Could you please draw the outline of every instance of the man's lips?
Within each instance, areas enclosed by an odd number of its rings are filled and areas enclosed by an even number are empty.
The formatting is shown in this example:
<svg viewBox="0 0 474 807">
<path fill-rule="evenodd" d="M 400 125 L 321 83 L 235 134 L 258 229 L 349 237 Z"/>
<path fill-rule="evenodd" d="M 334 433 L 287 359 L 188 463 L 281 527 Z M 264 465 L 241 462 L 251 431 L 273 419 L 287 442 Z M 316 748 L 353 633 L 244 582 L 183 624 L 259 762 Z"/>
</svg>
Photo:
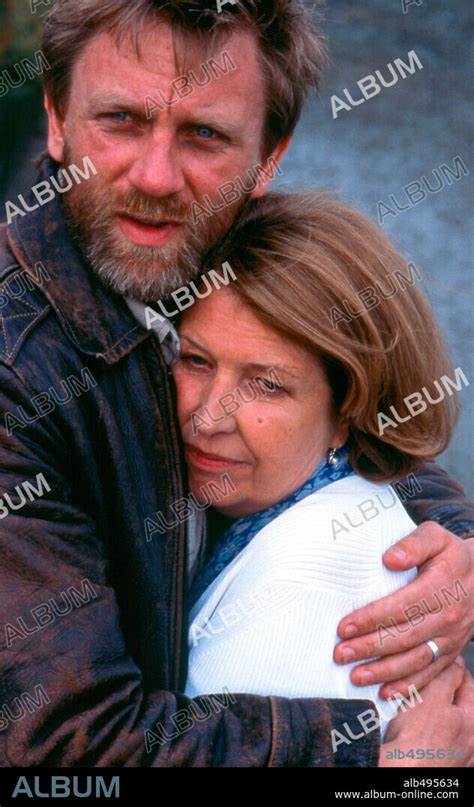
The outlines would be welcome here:
<svg viewBox="0 0 474 807">
<path fill-rule="evenodd" d="M 122 230 L 127 238 L 134 243 L 144 246 L 153 247 L 162 246 L 174 237 L 182 226 L 182 222 L 174 221 L 166 221 L 156 224 L 152 222 L 131 217 L 125 214 L 119 214 L 118 219 Z"/>
<path fill-rule="evenodd" d="M 247 462 L 220 455 L 205 452 L 195 446 L 186 444 L 186 459 L 189 464 L 199 469 L 212 471 L 227 470 L 231 468 L 236 468 L 248 464 Z"/>
</svg>

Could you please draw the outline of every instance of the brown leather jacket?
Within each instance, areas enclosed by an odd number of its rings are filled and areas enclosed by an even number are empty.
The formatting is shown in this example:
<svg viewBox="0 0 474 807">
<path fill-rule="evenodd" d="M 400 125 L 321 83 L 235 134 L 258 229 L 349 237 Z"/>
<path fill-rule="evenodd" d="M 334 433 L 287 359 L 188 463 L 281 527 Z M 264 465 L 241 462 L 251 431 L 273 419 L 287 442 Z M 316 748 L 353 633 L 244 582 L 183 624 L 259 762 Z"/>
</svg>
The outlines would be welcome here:
<svg viewBox="0 0 474 807">
<path fill-rule="evenodd" d="M 0 229 L 0 614 L 0 766 L 163 766 L 254 767 L 377 766 L 379 747 L 379 730 L 361 731 L 360 715 L 373 707 L 370 701 L 294 699 L 218 693 L 219 698 L 190 700 L 181 694 L 186 674 L 186 554 L 185 523 L 179 523 L 147 542 L 144 520 L 166 512 L 183 494 L 182 458 L 169 375 L 154 335 L 138 326 L 122 300 L 103 287 L 76 250 L 66 228 L 58 199 Z M 417 519 L 429 518 L 434 508 L 444 523 L 461 532 L 474 526 L 474 512 L 457 485 L 433 465 L 420 475 L 424 497 L 413 505 Z M 333 750 L 331 730 L 360 737 Z"/>
</svg>

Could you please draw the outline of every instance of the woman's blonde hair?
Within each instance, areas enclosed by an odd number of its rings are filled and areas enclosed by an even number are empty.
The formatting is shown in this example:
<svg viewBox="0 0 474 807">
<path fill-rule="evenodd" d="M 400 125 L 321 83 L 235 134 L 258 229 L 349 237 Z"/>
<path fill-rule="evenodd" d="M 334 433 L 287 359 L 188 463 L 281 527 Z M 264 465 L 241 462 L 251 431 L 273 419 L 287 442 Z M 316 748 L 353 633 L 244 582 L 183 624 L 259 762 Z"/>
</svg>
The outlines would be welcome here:
<svg viewBox="0 0 474 807">
<path fill-rule="evenodd" d="M 246 205 L 233 228 L 208 258 L 205 265 L 214 268 L 227 261 L 238 278 L 230 286 L 259 318 L 272 326 L 286 337 L 312 352 L 325 366 L 333 391 L 336 412 L 350 427 L 350 459 L 355 470 L 367 479 L 393 481 L 413 470 L 421 459 L 433 458 L 446 448 L 458 416 L 458 398 L 451 394 L 436 405 L 427 403 L 425 410 L 405 422 L 385 428 L 380 435 L 379 412 L 395 420 L 391 406 L 404 418 L 407 413 L 404 398 L 419 392 L 452 371 L 443 341 L 428 303 L 416 285 L 419 274 L 415 266 L 407 263 L 376 225 L 363 215 L 325 192 L 299 194 L 271 193 Z"/>
</svg>

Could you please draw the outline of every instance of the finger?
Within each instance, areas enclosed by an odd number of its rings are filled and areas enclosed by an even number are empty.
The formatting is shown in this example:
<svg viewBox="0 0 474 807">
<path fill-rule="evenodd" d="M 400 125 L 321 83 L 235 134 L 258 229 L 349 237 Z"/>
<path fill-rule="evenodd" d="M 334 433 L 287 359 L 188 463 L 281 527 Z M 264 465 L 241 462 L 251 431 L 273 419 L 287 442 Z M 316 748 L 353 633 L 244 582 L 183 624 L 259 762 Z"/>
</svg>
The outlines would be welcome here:
<svg viewBox="0 0 474 807">
<path fill-rule="evenodd" d="M 421 692 L 423 700 L 429 700 L 453 703 L 456 690 L 460 685 L 465 667 L 455 661 L 461 657 L 449 655 L 450 656 L 442 656 L 423 670 L 409 677 L 394 681 L 383 686 L 379 692 L 380 696 L 384 699 L 393 698 L 400 694 L 407 696 L 414 691 Z"/>
<path fill-rule="evenodd" d="M 404 626 L 408 622 L 411 626 L 425 622 L 426 617 L 438 617 L 437 633 L 443 634 L 442 625 L 445 621 L 450 625 L 455 623 L 459 617 L 458 610 L 461 601 L 442 593 L 446 590 L 447 582 L 445 565 L 438 565 L 424 571 L 415 579 L 397 591 L 350 613 L 339 622 L 338 634 L 341 639 L 352 639 L 378 630 L 385 626 L 388 631 L 396 625 Z M 466 598 L 463 598 L 464 607 L 466 607 Z"/>
<path fill-rule="evenodd" d="M 383 557 L 385 565 L 392 569 L 399 570 L 406 570 L 422 564 L 433 558 L 449 546 L 454 540 L 461 540 L 435 522 L 427 521 L 417 527 L 414 531 L 387 550 Z"/>
<path fill-rule="evenodd" d="M 427 643 L 423 642 L 407 652 L 395 654 L 354 667 L 351 671 L 351 681 L 358 686 L 365 686 L 378 683 L 386 683 L 404 678 L 411 678 L 415 674 L 434 664 L 433 653 Z M 439 648 L 442 656 L 451 658 L 451 662 L 457 655 L 457 650 L 451 653 L 446 648 L 444 641 L 441 637 L 437 637 L 435 641 Z"/>
<path fill-rule="evenodd" d="M 460 653 L 469 638 L 469 629 L 465 628 L 462 620 L 457 626 L 453 626 L 450 617 L 446 620 L 440 619 L 440 615 L 425 615 L 419 625 L 414 625 L 406 622 L 402 624 L 393 624 L 389 627 L 379 624 L 376 632 L 368 633 L 357 638 L 338 643 L 335 647 L 333 654 L 334 661 L 339 664 L 344 664 L 398 654 L 427 643 L 430 640 L 441 638 L 443 642 L 441 652 L 448 653 L 456 651 Z M 429 653 L 427 657 L 429 662 Z"/>
<path fill-rule="evenodd" d="M 470 712 L 474 718 L 474 680 L 469 671 L 465 669 L 463 678 L 460 685 L 455 694 L 454 703 L 461 708 Z"/>
<path fill-rule="evenodd" d="M 383 685 L 379 691 L 379 694 L 382 699 L 394 698 L 397 692 L 406 696 L 409 692 L 411 686 L 420 691 L 433 681 L 439 673 L 451 665 L 456 657 L 456 652 L 448 655 L 443 655 L 433 663 L 426 665 L 417 672 L 406 674 L 402 677 L 385 678 Z"/>
<path fill-rule="evenodd" d="M 404 612 L 407 606 L 420 600 L 420 588 L 423 587 L 423 592 L 428 591 L 428 586 L 423 584 L 423 578 L 417 578 L 395 593 L 374 601 L 365 606 L 354 611 L 346 616 L 339 622 L 337 632 L 340 639 L 349 639 L 376 631 L 380 625 L 390 626 L 399 623 L 406 623 L 406 616 Z"/>
</svg>

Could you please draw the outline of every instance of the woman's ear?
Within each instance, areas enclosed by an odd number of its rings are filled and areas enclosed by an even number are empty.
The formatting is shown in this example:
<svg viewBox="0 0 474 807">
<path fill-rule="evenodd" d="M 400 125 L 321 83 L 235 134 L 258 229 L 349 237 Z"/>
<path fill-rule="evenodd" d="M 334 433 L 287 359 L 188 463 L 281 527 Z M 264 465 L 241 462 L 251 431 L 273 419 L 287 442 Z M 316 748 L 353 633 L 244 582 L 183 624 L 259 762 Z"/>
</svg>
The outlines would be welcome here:
<svg viewBox="0 0 474 807">
<path fill-rule="evenodd" d="M 348 440 L 350 431 L 348 423 L 344 422 L 340 422 L 336 427 L 333 436 L 333 441 L 331 447 L 341 448 Z"/>
</svg>

